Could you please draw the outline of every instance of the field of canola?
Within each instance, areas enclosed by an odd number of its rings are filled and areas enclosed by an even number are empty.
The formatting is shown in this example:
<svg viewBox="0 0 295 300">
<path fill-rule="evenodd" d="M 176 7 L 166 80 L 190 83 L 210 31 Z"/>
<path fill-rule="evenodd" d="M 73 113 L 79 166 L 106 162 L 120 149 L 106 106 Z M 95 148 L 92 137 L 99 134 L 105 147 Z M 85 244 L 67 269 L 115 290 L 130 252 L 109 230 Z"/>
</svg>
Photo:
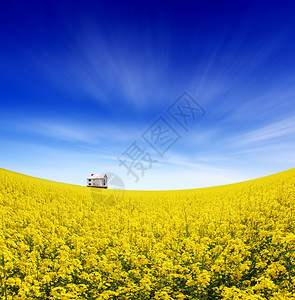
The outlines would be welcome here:
<svg viewBox="0 0 295 300">
<path fill-rule="evenodd" d="M 130 191 L 114 193 L 110 190 L 100 190 L 58 183 L 35 178 L 0 169 L 0 299 L 156 299 L 161 300 L 176 299 L 295 299 L 295 206 L 295 169 L 259 179 L 231 185 L 201 189 L 162 192 Z"/>
</svg>

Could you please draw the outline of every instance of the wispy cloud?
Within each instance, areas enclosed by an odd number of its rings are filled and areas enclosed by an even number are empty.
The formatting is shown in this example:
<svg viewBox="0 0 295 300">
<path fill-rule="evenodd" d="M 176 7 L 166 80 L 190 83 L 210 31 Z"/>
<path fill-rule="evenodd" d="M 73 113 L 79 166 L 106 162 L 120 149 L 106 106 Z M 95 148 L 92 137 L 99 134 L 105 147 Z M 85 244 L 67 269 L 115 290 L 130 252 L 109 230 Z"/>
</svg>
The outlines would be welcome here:
<svg viewBox="0 0 295 300">
<path fill-rule="evenodd" d="M 149 105 L 153 104 L 152 99 L 158 99 L 165 100 L 164 95 L 167 96 L 170 91 L 166 91 L 162 88 L 169 84 L 170 79 L 167 75 L 167 69 L 169 59 L 168 54 L 155 56 L 153 53 L 153 41 L 146 36 L 141 38 L 142 49 L 134 51 L 133 46 L 128 41 L 132 32 L 123 35 L 113 36 L 113 39 L 102 38 L 103 34 L 89 19 L 82 24 L 79 33 L 75 32 L 69 32 L 71 44 L 70 50 L 61 48 L 58 52 L 46 49 L 38 49 L 38 53 L 31 53 L 31 59 L 41 76 L 49 80 L 54 87 L 76 97 L 78 94 L 83 101 L 94 101 L 102 103 L 112 103 L 114 99 L 120 98 L 120 102 L 130 105 L 138 110 L 143 110 Z M 165 36 L 158 43 L 164 44 Z M 169 90 L 173 89 L 172 83 Z"/>
<path fill-rule="evenodd" d="M 269 124 L 257 129 L 247 132 L 247 133 L 237 137 L 237 139 L 236 146 L 240 146 L 250 144 L 264 142 L 279 138 L 288 136 L 293 135 L 295 134 L 295 117 L 293 117 L 286 119 L 282 120 Z"/>
<path fill-rule="evenodd" d="M 120 142 L 130 142 L 134 136 L 139 135 L 141 133 L 140 129 L 135 128 L 128 125 L 124 126 L 118 124 L 117 126 L 107 122 L 101 123 L 99 121 L 95 122 L 81 123 L 74 122 L 73 120 L 59 119 L 28 119 L 24 118 L 16 123 L 12 121 L 6 120 L 6 122 L 2 121 L 7 129 L 17 131 L 28 134 L 33 134 L 41 136 L 48 137 L 59 140 L 74 142 L 79 142 L 87 144 L 99 144 L 107 140 L 115 143 Z"/>
</svg>

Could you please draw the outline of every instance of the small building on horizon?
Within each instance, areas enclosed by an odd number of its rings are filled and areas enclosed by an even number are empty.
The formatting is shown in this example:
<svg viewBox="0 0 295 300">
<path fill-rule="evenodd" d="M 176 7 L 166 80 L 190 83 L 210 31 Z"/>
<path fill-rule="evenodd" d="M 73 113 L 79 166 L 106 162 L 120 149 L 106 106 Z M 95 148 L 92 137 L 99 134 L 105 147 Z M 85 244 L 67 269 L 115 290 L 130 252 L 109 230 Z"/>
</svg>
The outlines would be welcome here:
<svg viewBox="0 0 295 300">
<path fill-rule="evenodd" d="M 106 174 L 91 174 L 91 176 L 89 177 L 87 177 L 87 187 L 102 188 L 108 189 L 108 178 Z"/>
</svg>

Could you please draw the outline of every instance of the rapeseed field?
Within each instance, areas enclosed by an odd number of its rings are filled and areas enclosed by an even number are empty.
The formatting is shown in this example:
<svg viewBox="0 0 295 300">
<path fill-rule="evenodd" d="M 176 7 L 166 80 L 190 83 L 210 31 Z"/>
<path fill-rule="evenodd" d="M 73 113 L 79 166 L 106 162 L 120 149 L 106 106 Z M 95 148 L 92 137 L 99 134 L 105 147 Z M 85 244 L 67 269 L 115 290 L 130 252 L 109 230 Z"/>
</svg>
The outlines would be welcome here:
<svg viewBox="0 0 295 300">
<path fill-rule="evenodd" d="M 295 206 L 295 169 L 255 180 L 224 186 L 189 190 L 152 192 L 100 190 L 58 183 L 35 178 L 0 169 L 0 299 L 155 299 L 160 300 L 179 299 L 267 299 L 272 300 L 295 299 L 294 287 L 295 283 Z"/>
</svg>

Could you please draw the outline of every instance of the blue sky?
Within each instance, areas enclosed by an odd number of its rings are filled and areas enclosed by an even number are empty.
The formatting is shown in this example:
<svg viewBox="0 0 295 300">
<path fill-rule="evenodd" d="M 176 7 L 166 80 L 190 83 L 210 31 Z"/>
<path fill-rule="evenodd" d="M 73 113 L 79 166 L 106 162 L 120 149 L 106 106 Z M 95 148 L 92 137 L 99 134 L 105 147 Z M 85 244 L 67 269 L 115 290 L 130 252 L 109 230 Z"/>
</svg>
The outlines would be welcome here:
<svg viewBox="0 0 295 300">
<path fill-rule="evenodd" d="M 231 183 L 264 176 L 294 167 L 295 133 L 295 33 L 294 4 L 289 1 L 61 1 L 2 1 L 0 15 L 0 97 L 1 101 L 0 118 L 0 167 L 33 176 L 74 184 L 85 185 L 85 178 L 91 173 L 112 172 L 121 177 L 128 189 L 158 190 L 203 187 Z M 179 139 L 161 156 L 141 137 L 160 116 L 178 133 Z M 187 131 L 168 114 L 167 110 L 186 90 L 206 112 L 205 116 L 198 115 L 194 121 L 192 117 Z M 155 162 L 142 173 L 135 159 L 130 160 L 125 151 L 134 143 Z M 118 157 L 129 159 L 129 176 L 127 168 L 119 164 Z"/>
</svg>

